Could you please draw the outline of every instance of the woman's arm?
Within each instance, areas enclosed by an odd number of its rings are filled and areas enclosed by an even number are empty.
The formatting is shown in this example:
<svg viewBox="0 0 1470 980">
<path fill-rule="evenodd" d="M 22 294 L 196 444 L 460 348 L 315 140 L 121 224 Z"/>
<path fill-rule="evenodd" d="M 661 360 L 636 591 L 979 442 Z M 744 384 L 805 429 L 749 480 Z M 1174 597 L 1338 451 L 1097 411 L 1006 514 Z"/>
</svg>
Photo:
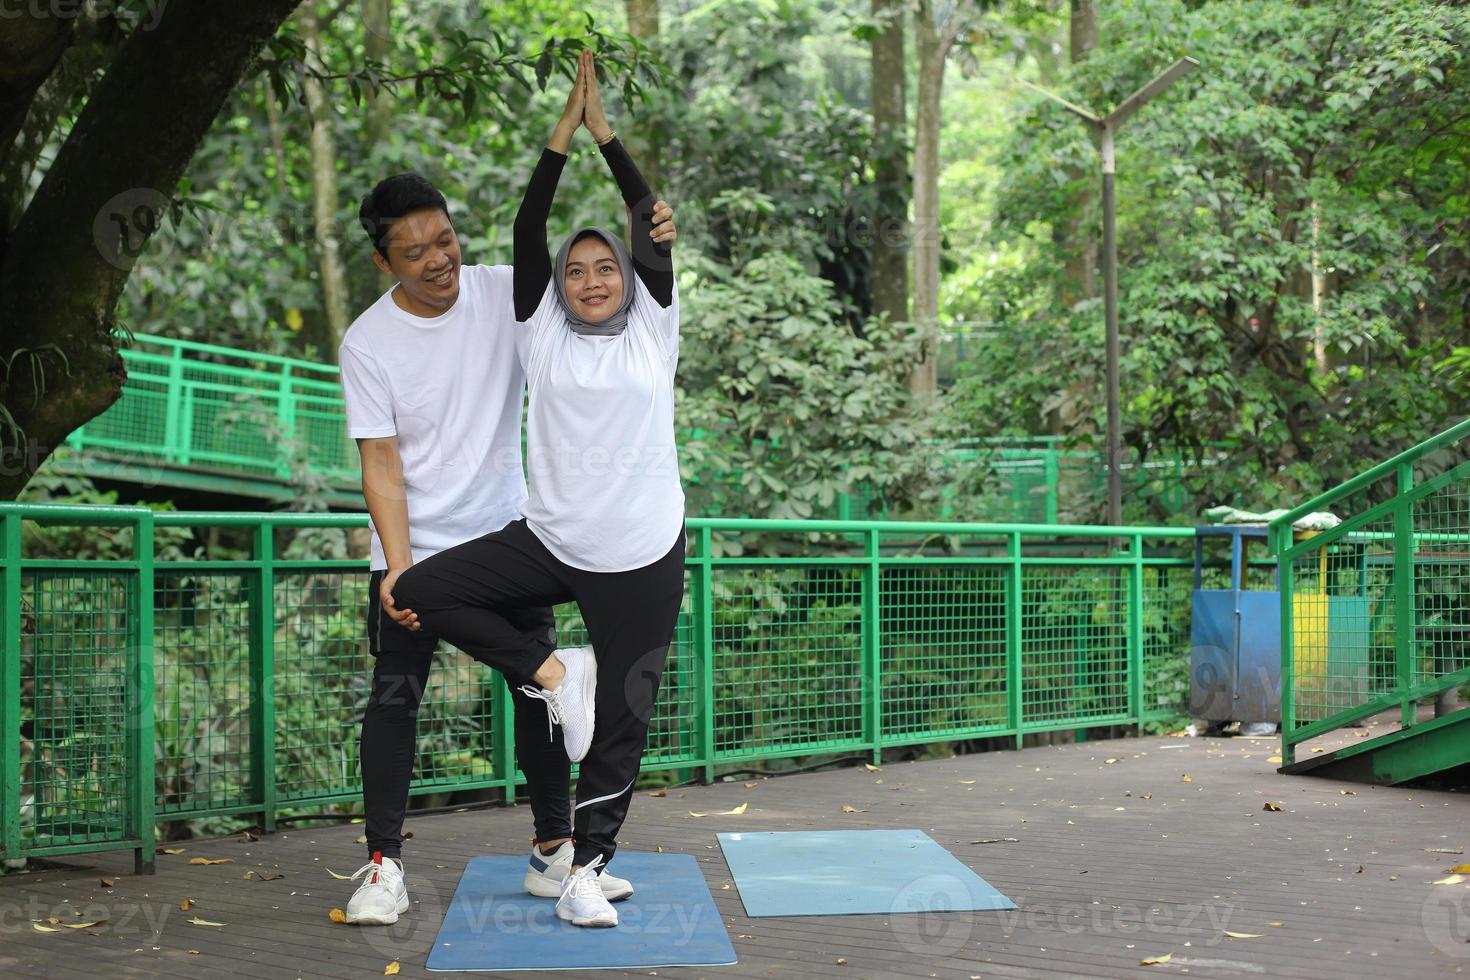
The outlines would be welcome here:
<svg viewBox="0 0 1470 980">
<path fill-rule="evenodd" d="M 615 136 L 606 118 L 591 53 L 587 51 L 583 57 L 587 90 L 584 122 L 598 144 L 630 211 L 630 248 L 636 272 L 660 306 L 666 309 L 672 304 L 674 280 L 671 252 L 672 234 L 659 241 L 654 238 L 655 199 L 652 191 L 623 145 Z"/>
<path fill-rule="evenodd" d="M 516 320 L 522 322 L 528 320 L 535 311 L 553 274 L 547 239 L 546 224 L 572 136 L 582 123 L 585 104 L 585 58 L 582 58 L 565 108 L 531 177 L 513 226 L 513 293 Z"/>
</svg>

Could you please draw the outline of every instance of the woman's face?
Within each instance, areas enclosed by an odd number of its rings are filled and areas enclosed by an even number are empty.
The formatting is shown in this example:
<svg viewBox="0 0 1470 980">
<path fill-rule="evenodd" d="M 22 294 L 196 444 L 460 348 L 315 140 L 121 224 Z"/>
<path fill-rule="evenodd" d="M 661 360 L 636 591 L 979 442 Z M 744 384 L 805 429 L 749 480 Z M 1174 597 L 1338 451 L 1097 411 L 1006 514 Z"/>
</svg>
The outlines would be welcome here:
<svg viewBox="0 0 1470 980">
<path fill-rule="evenodd" d="M 578 241 L 570 248 L 565 274 L 564 287 L 573 313 L 584 321 L 596 323 L 605 320 L 621 306 L 624 285 L 619 264 L 612 250 L 601 237 L 593 236 Z"/>
</svg>

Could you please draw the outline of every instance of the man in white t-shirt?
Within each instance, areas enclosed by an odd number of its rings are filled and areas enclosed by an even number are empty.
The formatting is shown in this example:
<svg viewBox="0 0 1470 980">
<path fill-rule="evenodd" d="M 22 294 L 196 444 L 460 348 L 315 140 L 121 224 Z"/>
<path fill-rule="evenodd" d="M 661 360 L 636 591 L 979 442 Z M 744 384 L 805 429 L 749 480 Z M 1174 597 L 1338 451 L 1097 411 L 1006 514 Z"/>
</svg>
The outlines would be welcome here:
<svg viewBox="0 0 1470 980">
<path fill-rule="evenodd" d="M 338 352 L 350 435 L 360 446 L 364 498 L 373 526 L 367 628 L 375 669 L 360 744 L 369 862 L 358 873 L 366 878 L 347 906 L 347 920 L 357 924 L 392 924 L 409 905 L 401 864 L 402 827 L 416 752 L 416 720 L 437 639 L 421 629 L 412 610 L 395 608 L 391 591 L 402 571 L 429 556 L 502 527 L 516 518 L 527 497 L 519 440 L 525 381 L 522 365 L 525 331 L 515 323 L 511 266 L 462 265 L 459 244 L 443 195 L 418 174 L 403 174 L 383 180 L 364 198 L 359 216 L 373 246 L 374 263 L 398 282 L 352 323 Z M 537 832 L 524 884 L 532 893 L 556 896 L 571 865 L 570 765 L 558 727 L 549 741 L 546 705 L 513 689 L 517 762 L 525 775 Z M 550 654 L 555 648 L 554 618 L 549 608 L 517 610 L 515 623 Z M 616 878 L 603 884 L 610 900 L 631 895 L 631 884 Z M 658 234 L 672 229 L 672 210 L 658 202 Z"/>
</svg>

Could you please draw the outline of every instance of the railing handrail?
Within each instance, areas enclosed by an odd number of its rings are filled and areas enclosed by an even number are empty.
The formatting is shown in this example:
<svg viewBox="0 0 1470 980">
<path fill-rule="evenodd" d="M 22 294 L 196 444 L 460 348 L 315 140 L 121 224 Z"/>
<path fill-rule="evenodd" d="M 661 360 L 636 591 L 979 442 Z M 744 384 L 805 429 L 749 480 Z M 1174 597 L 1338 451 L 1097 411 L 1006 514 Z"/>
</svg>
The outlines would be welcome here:
<svg viewBox="0 0 1470 980">
<path fill-rule="evenodd" d="M 1269 524 L 1268 540 L 1275 541 L 1282 526 L 1291 526 L 1299 519 L 1395 473 L 1400 466 L 1413 462 L 1430 452 L 1470 435 L 1470 417 L 1462 422 L 1387 460 L 1273 519 Z"/>
<path fill-rule="evenodd" d="M 134 344 L 150 344 L 178 350 L 212 354 L 216 356 L 269 363 L 293 369 L 299 369 L 338 376 L 341 372 L 337 365 L 278 355 L 150 334 L 134 334 Z M 125 359 L 133 348 L 125 347 L 121 352 Z"/>
</svg>

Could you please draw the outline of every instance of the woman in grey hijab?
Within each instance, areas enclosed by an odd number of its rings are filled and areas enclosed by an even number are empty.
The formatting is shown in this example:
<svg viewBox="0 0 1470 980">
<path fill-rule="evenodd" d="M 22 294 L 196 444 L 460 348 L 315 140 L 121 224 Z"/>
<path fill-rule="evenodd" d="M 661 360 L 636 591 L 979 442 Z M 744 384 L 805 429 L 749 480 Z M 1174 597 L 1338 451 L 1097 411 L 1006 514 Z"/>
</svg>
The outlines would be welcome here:
<svg viewBox="0 0 1470 980">
<path fill-rule="evenodd" d="M 590 52 L 583 52 L 573 94 L 532 176 L 515 223 L 513 298 L 529 392 L 527 435 L 530 490 L 521 518 L 502 530 L 440 553 L 404 572 L 393 594 L 398 607 L 413 609 L 425 629 L 502 670 L 509 680 L 529 680 L 520 690 L 548 705 L 548 718 L 580 767 L 572 828 L 573 853 L 562 866 L 557 915 L 581 926 L 615 926 L 619 916 L 608 900 L 632 893 L 632 884 L 603 873 L 630 803 L 683 595 L 684 563 L 684 502 L 674 437 L 674 380 L 679 344 L 679 307 L 670 254 L 674 226 L 606 121 Z M 582 228 L 568 236 L 552 261 L 547 251 L 546 222 L 571 138 L 584 124 L 595 139 L 629 210 L 633 250 L 604 228 Z M 502 613 L 507 608 L 570 602 L 578 602 L 592 647 L 553 653 L 517 633 Z"/>
</svg>

